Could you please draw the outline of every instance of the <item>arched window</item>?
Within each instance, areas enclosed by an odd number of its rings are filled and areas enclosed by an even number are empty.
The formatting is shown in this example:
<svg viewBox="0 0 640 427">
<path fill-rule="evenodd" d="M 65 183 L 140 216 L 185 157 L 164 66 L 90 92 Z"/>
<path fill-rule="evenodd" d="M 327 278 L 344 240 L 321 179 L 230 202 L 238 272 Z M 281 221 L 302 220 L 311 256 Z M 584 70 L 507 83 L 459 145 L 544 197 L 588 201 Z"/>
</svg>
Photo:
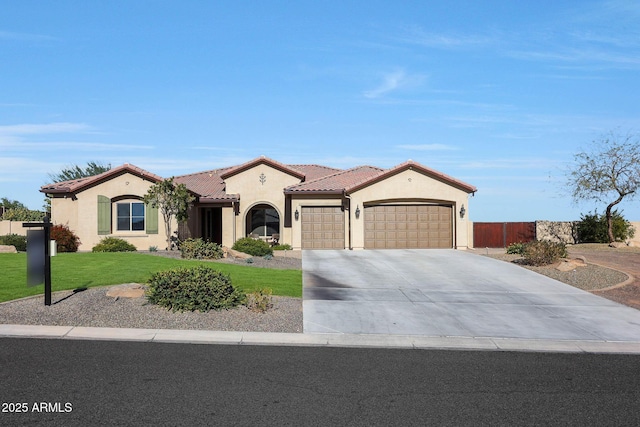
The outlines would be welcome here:
<svg viewBox="0 0 640 427">
<path fill-rule="evenodd" d="M 247 218 L 247 234 L 254 234 L 260 237 L 269 237 L 280 232 L 280 222 L 279 215 L 276 209 L 275 209 L 269 205 L 264 204 L 262 205 L 258 205 L 250 209 Z"/>
</svg>

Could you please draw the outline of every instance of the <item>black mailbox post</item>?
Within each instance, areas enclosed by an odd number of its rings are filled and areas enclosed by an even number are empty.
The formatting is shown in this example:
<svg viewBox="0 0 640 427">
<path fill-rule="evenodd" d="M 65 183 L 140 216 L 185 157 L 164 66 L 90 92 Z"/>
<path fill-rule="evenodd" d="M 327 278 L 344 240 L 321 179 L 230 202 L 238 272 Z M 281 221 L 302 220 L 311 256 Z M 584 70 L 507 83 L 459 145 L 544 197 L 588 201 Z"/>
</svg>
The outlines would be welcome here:
<svg viewBox="0 0 640 427">
<path fill-rule="evenodd" d="M 45 217 L 43 222 L 39 223 L 23 223 L 23 227 L 28 228 L 40 228 L 43 230 L 27 230 L 27 286 L 33 286 L 41 285 L 44 280 L 45 292 L 45 306 L 51 306 L 51 277 L 50 254 L 50 235 L 51 223 L 49 217 Z"/>
</svg>

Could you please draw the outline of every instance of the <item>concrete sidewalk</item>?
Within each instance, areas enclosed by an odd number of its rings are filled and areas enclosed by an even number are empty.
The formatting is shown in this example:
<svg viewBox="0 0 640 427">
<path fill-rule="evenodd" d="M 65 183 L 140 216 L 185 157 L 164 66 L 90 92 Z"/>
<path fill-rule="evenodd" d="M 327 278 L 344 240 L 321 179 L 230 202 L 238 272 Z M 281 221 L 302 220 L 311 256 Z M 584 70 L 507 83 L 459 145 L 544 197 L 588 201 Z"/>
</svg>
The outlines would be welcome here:
<svg viewBox="0 0 640 427">
<path fill-rule="evenodd" d="M 9 325 L 1 324 L 0 329 L 0 337 L 85 340 L 128 341 L 160 343 L 214 344 L 233 345 L 307 346 L 312 347 L 345 347 L 450 350 L 515 351 L 534 352 L 585 353 L 640 354 L 640 342 L 619 342 L 597 341 L 511 339 L 484 337 L 450 337 L 426 336 L 330 334 L 311 334 L 207 331 L 183 330 L 141 329 L 21 325 Z"/>
</svg>

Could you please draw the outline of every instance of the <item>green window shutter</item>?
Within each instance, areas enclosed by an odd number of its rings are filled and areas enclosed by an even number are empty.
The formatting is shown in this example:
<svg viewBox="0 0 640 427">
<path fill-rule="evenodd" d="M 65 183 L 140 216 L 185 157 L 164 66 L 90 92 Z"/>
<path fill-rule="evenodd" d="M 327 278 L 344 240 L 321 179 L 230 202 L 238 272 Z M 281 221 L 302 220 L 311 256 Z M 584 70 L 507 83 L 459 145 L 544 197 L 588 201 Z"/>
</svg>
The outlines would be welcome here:
<svg viewBox="0 0 640 427">
<path fill-rule="evenodd" d="M 98 195 L 98 235 L 105 235 L 110 234 L 111 230 L 111 201 L 107 196 Z"/>
<path fill-rule="evenodd" d="M 158 207 L 152 207 L 151 205 L 147 204 L 145 207 L 146 219 L 145 217 L 146 226 L 146 230 L 147 234 L 158 234 Z"/>
</svg>

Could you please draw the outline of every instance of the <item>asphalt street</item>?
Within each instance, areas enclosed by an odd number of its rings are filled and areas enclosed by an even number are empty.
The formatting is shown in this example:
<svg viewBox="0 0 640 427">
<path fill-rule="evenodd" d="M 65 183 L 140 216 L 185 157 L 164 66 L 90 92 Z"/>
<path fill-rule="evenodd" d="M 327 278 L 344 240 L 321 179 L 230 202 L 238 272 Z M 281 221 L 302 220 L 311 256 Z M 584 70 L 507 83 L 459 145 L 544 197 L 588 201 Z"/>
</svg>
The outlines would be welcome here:
<svg viewBox="0 0 640 427">
<path fill-rule="evenodd" d="M 0 425 L 265 425 L 541 425 L 640 425 L 640 378 L 638 374 L 640 355 L 624 355 L 349 348 L 289 347 L 236 345 L 167 344 L 162 343 L 4 338 L 0 340 L 0 403 Z"/>
</svg>

